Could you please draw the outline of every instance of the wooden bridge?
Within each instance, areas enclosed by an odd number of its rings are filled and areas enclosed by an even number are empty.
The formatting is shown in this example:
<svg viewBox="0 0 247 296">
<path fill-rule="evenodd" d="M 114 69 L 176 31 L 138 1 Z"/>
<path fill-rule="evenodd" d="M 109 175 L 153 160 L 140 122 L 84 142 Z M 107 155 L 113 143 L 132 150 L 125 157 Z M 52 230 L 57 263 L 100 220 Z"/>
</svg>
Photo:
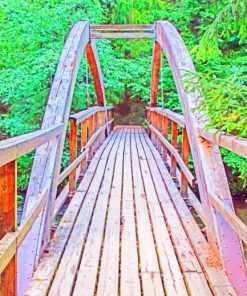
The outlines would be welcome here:
<svg viewBox="0 0 247 296">
<path fill-rule="evenodd" d="M 205 115 L 199 114 L 196 108 L 203 99 L 196 89 L 188 90 L 183 83 L 186 72 L 195 70 L 187 50 L 178 32 L 169 22 L 159 21 L 154 25 L 104 25 L 90 26 L 88 22 L 79 22 L 72 29 L 65 44 L 52 86 L 41 129 L 37 131 L 0 142 L 0 275 L 1 295 L 35 296 L 42 295 L 182 295 L 247 295 L 247 274 L 242 242 L 247 244 L 247 227 L 235 214 L 228 183 L 222 162 L 219 146 L 227 149 L 247 158 L 247 140 L 215 131 L 206 131 L 204 127 L 208 121 Z M 114 106 L 106 106 L 103 84 L 94 38 L 153 38 L 154 42 L 150 104 L 146 109 L 147 129 L 137 126 L 114 126 Z M 80 61 L 85 50 L 94 81 L 98 105 L 70 116 L 70 109 Z M 183 115 L 156 106 L 162 50 L 164 51 L 171 68 L 181 103 Z M 16 189 L 17 158 L 35 149 L 36 151 L 20 226 L 16 225 Z M 68 125 L 69 123 L 69 143 L 70 165 L 61 172 L 61 161 Z M 189 155 L 193 158 L 194 171 L 189 170 Z M 194 187 L 198 192 L 198 198 L 193 192 Z M 58 225 L 54 223 L 59 217 Z M 199 218 L 195 219 L 195 212 Z"/>
</svg>

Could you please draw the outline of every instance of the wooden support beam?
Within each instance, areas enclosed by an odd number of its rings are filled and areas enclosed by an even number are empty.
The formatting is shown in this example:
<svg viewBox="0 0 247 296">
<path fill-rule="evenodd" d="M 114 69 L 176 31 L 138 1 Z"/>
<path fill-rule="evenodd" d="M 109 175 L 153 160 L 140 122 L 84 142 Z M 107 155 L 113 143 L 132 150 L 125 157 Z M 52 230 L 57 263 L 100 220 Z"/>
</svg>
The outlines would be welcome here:
<svg viewBox="0 0 247 296">
<path fill-rule="evenodd" d="M 155 33 L 151 32 L 91 32 L 90 37 L 92 39 L 147 39 L 151 38 L 153 39 L 155 35 Z"/>
<path fill-rule="evenodd" d="M 4 237 L 7 233 L 15 231 L 16 225 L 16 201 L 17 195 L 16 172 L 17 174 L 16 165 L 16 161 L 14 160 L 9 163 L 4 165 L 5 166 L 0 167 L 0 215 L 0 239 Z M 7 296 L 17 296 L 17 291 L 16 282 L 17 284 L 16 255 L 10 261 L 5 269 L 0 276 L 0 295 Z"/>
<path fill-rule="evenodd" d="M 164 116 L 166 117 L 163 117 L 163 136 L 167 141 L 168 132 L 168 128 L 169 122 L 168 117 Z M 167 148 L 164 144 L 163 149 L 163 160 L 166 161 L 167 161 Z"/>
<path fill-rule="evenodd" d="M 188 167 L 189 161 L 189 151 L 190 147 L 189 146 L 189 142 L 186 129 L 184 128 L 183 127 L 182 134 L 182 158 L 187 167 Z M 180 192 L 183 197 L 188 195 L 188 182 L 186 177 L 184 173 L 182 171 L 181 173 L 181 179 L 180 188 Z"/>
<path fill-rule="evenodd" d="M 81 139 L 80 143 L 81 147 L 81 151 L 85 146 L 87 141 L 87 120 L 85 120 L 81 122 Z M 87 158 L 84 158 L 81 162 L 81 175 L 84 175 L 85 172 L 87 167 Z"/>
<path fill-rule="evenodd" d="M 171 143 L 175 150 L 176 149 L 177 151 L 177 145 L 178 131 L 178 127 L 177 123 L 172 121 L 172 138 Z M 173 155 L 175 154 L 171 154 L 171 162 L 170 173 L 172 177 L 176 177 L 176 165 L 177 165 L 175 156 Z"/>
<path fill-rule="evenodd" d="M 158 42 L 155 41 L 154 43 L 153 56 L 152 68 L 151 85 L 150 102 L 150 106 L 152 107 L 156 107 L 157 103 L 158 85 L 159 81 L 159 77 L 161 62 L 161 48 Z"/>
<path fill-rule="evenodd" d="M 87 58 L 94 81 L 95 90 L 99 106 L 105 106 L 105 101 L 106 103 L 105 97 L 105 93 L 103 84 L 103 80 L 101 70 L 98 56 L 94 40 L 90 42 L 92 43 L 88 43 L 86 47 L 86 54 Z"/>
<path fill-rule="evenodd" d="M 90 28 L 91 31 L 130 31 L 149 31 L 153 32 L 155 30 L 155 26 L 150 24 L 140 25 L 142 24 L 135 25 L 137 24 L 112 24 L 108 25 L 91 25 Z"/>
<path fill-rule="evenodd" d="M 77 127 L 75 119 L 71 118 L 73 119 L 70 119 L 70 128 L 69 145 L 70 157 L 69 161 L 71 165 L 75 160 L 77 157 Z M 74 168 L 70 174 L 69 177 L 69 195 L 72 196 L 76 190 L 76 168 Z"/>
</svg>

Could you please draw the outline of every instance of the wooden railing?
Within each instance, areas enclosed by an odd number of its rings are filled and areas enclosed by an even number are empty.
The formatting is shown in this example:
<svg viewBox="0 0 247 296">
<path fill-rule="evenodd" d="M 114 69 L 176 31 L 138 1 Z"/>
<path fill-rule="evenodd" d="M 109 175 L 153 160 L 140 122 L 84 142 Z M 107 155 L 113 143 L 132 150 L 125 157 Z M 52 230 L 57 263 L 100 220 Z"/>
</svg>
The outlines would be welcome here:
<svg viewBox="0 0 247 296">
<path fill-rule="evenodd" d="M 146 107 L 146 117 L 149 128 L 149 135 L 159 151 L 162 155 L 164 161 L 168 162 L 170 166 L 170 172 L 171 176 L 178 179 L 180 186 L 180 193 L 184 198 L 188 198 L 200 217 L 203 219 L 203 213 L 201 204 L 191 189 L 195 187 L 196 179 L 188 168 L 189 162 L 190 148 L 184 118 L 180 115 L 168 109 L 164 109 L 157 107 Z M 181 153 L 179 153 L 178 146 L 179 128 L 180 126 L 182 139 L 181 144 Z M 171 131 L 171 142 L 169 142 L 168 137 L 169 128 Z"/>
<path fill-rule="evenodd" d="M 24 219 L 19 227 L 17 227 L 16 220 L 17 182 L 17 158 L 41 146 L 51 140 L 58 137 L 63 130 L 64 126 L 63 124 L 59 124 L 51 128 L 41 130 L 6 140 L 0 141 L 0 226 L 0 264 L 1 284 L 0 295 L 15 295 L 16 291 L 16 274 L 17 270 L 16 261 L 16 256 L 17 250 L 25 238 L 39 214 L 44 210 L 48 195 L 47 188 L 40 190 L 38 201 L 33 207 L 28 216 Z"/>
<path fill-rule="evenodd" d="M 17 171 L 16 160 L 20 157 L 50 141 L 60 135 L 64 129 L 64 124 L 57 124 L 52 128 L 48 128 L 6 140 L 0 142 L 0 214 L 0 255 L 1 295 L 15 295 L 16 287 L 16 272 L 17 266 L 16 253 L 38 217 L 44 210 L 47 204 L 49 192 L 47 186 L 40 190 L 39 197 L 29 213 L 17 228 L 16 218 L 17 183 L 16 179 Z M 96 150 L 113 128 L 113 107 L 93 107 L 70 116 L 70 131 L 69 135 L 70 163 L 68 167 L 59 174 L 57 186 L 63 182 L 68 177 L 70 182 L 65 186 L 56 199 L 53 217 L 57 215 L 67 198 L 69 193 L 72 196 L 76 189 L 76 181 L 80 173 L 84 174 L 87 164 L 87 158 L 89 154 L 91 158 Z M 77 128 L 79 124 L 81 125 L 80 134 L 81 143 L 80 154 L 77 156 Z"/>
<path fill-rule="evenodd" d="M 195 184 L 195 180 L 188 169 L 188 160 L 190 148 L 186 130 L 186 125 L 183 116 L 169 110 L 156 107 L 146 107 L 146 117 L 148 122 L 149 130 L 148 132 L 150 137 L 163 157 L 164 161 L 170 166 L 170 173 L 172 177 L 176 177 L 180 184 L 180 191 L 183 196 L 187 196 L 195 210 L 206 225 L 205 211 L 202 204 L 192 191 L 188 186 L 191 185 L 192 189 Z M 246 245 L 247 243 L 247 225 L 240 219 L 226 202 L 223 196 L 219 196 L 213 191 L 209 191 L 209 199 L 213 208 L 220 217 L 222 229 L 226 232 L 228 227 L 230 227 Z M 198 129 L 198 136 L 204 141 L 206 141 L 208 146 L 218 145 L 235 153 L 246 158 L 247 158 L 247 139 L 241 138 L 212 130 Z M 177 147 L 178 129 L 178 124 L 182 130 L 181 156 L 179 155 Z M 227 245 L 225 245 L 231 253 L 231 260 L 234 260 L 236 250 L 233 249 L 231 245 L 231 240 L 229 240 Z M 170 135 L 171 143 L 168 140 L 169 121 L 171 121 Z M 167 152 L 168 149 L 170 156 L 170 158 Z M 243 270 L 246 268 L 243 265 Z"/>
</svg>

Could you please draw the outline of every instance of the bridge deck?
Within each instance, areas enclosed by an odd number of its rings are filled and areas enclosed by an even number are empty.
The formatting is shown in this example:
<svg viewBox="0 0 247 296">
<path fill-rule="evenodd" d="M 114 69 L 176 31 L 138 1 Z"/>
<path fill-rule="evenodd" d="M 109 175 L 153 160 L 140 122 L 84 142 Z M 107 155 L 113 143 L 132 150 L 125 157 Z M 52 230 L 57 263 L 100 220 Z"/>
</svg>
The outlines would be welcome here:
<svg viewBox="0 0 247 296">
<path fill-rule="evenodd" d="M 85 175 L 54 234 L 51 244 L 41 260 L 32 280 L 31 285 L 26 295 L 97 295 L 189 295 L 231 295 L 235 294 L 225 275 L 209 247 L 168 173 L 157 151 L 142 128 L 134 127 L 117 127 L 105 141 L 95 154 Z M 191 242 L 194 235 L 195 243 Z"/>
</svg>

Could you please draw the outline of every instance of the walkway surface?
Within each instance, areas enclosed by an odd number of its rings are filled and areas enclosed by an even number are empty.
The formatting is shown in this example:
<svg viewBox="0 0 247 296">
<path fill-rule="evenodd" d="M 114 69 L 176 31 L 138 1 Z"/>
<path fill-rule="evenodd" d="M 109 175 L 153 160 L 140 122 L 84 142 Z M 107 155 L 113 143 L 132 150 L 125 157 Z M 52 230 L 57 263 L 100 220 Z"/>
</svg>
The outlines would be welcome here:
<svg viewBox="0 0 247 296">
<path fill-rule="evenodd" d="M 85 175 L 54 234 L 51 244 L 45 253 L 34 275 L 30 288 L 26 294 L 30 296 L 41 295 L 73 295 L 77 296 L 88 295 L 182 295 L 235 295 L 221 267 L 215 258 L 199 228 L 171 178 L 158 152 L 143 129 L 139 127 L 116 127 L 95 154 Z"/>
</svg>

